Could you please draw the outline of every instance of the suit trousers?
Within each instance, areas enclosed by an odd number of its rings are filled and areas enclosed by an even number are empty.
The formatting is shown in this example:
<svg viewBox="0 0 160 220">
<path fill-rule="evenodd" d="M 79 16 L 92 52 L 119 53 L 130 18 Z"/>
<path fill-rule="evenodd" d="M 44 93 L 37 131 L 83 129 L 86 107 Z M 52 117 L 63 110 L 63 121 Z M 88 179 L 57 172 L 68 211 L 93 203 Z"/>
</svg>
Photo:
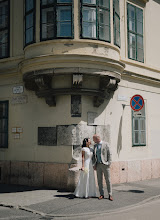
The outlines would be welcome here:
<svg viewBox="0 0 160 220">
<path fill-rule="evenodd" d="M 112 195 L 112 188 L 110 178 L 110 168 L 106 165 L 101 163 L 97 163 L 96 169 L 97 171 L 97 177 L 99 189 L 100 195 L 103 195 L 104 197 L 103 182 L 103 173 L 106 181 L 106 184 L 109 196 L 110 195 Z"/>
</svg>

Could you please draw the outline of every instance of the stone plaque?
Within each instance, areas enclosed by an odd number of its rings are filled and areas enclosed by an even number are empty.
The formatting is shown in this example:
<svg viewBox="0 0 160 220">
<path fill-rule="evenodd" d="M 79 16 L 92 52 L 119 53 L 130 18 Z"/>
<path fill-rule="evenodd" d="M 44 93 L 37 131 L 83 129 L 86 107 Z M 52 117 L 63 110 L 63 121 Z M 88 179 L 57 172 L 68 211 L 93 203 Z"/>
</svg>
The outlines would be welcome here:
<svg viewBox="0 0 160 220">
<path fill-rule="evenodd" d="M 107 142 L 110 143 L 111 131 L 110 132 L 111 128 L 110 130 L 110 125 L 100 125 L 96 127 L 96 134 L 98 134 L 101 138 L 102 140 Z"/>
<path fill-rule="evenodd" d="M 81 117 L 81 96 L 79 95 L 72 95 L 71 98 L 71 117 Z"/>
<path fill-rule="evenodd" d="M 82 149 L 81 145 L 73 145 L 73 158 L 77 160 L 78 160 L 81 155 Z"/>
<path fill-rule="evenodd" d="M 90 125 L 97 125 L 95 121 L 96 117 L 97 117 L 97 113 L 95 112 L 88 112 L 87 115 L 87 124 Z"/>
<path fill-rule="evenodd" d="M 67 145 L 65 146 L 73 145 L 73 141 L 72 140 L 75 135 L 76 129 L 76 125 L 58 125 L 57 128 L 57 143 L 58 147 L 60 145 Z"/>
<path fill-rule="evenodd" d="M 12 97 L 11 104 L 23 104 L 27 103 L 28 99 L 27 101 L 27 96 L 18 96 L 16 97 Z"/>
<path fill-rule="evenodd" d="M 95 126 L 79 125 L 58 125 L 57 128 L 57 145 L 67 145 L 65 146 L 73 145 L 77 146 L 80 145 L 81 147 L 84 138 L 91 138 L 91 142 L 92 140 L 92 138 L 95 133 Z"/>
<path fill-rule="evenodd" d="M 38 127 L 38 145 L 52 146 L 56 146 L 57 144 L 57 131 L 56 127 Z"/>
</svg>

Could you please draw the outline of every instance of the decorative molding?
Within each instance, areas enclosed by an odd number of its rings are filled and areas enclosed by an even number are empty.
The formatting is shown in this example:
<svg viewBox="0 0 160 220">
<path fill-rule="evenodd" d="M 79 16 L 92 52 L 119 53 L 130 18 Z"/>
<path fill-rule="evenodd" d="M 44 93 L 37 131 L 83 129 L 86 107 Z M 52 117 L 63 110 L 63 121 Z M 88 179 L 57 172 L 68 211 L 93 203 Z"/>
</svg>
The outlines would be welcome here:
<svg viewBox="0 0 160 220">
<path fill-rule="evenodd" d="M 110 94 L 115 91 L 118 87 L 118 82 L 113 78 L 105 76 L 106 77 L 102 76 L 104 77 L 100 77 L 100 81 L 99 90 L 102 91 L 103 95 L 101 96 L 95 96 L 94 99 L 94 105 L 95 107 L 99 107 L 104 101 L 104 100 L 109 98 Z"/>
</svg>

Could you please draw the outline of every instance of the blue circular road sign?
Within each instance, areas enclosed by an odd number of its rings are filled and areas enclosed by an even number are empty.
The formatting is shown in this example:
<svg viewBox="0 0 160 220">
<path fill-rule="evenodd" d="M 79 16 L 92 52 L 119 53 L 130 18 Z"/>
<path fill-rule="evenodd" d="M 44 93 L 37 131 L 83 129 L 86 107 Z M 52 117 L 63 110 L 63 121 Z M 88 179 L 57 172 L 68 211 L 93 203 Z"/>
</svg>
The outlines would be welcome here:
<svg viewBox="0 0 160 220">
<path fill-rule="evenodd" d="M 131 108 L 135 111 L 138 111 L 142 109 L 144 105 L 144 100 L 142 96 L 137 94 L 138 95 L 135 95 L 131 98 L 130 103 Z"/>
</svg>

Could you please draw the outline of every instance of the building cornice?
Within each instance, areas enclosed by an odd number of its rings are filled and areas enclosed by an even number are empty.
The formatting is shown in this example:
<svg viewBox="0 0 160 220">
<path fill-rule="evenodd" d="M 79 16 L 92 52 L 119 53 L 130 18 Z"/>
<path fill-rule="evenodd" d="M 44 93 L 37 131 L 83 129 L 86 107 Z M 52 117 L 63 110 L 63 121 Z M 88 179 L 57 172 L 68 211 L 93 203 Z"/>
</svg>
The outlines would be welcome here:
<svg viewBox="0 0 160 220">
<path fill-rule="evenodd" d="M 159 73 L 160 73 L 160 69 L 159 68 L 155 68 L 147 65 L 144 63 L 137 62 L 132 60 L 133 61 L 122 59 L 119 60 L 124 63 L 125 64 L 126 64 L 137 67 L 146 69 L 152 71 Z"/>
</svg>

